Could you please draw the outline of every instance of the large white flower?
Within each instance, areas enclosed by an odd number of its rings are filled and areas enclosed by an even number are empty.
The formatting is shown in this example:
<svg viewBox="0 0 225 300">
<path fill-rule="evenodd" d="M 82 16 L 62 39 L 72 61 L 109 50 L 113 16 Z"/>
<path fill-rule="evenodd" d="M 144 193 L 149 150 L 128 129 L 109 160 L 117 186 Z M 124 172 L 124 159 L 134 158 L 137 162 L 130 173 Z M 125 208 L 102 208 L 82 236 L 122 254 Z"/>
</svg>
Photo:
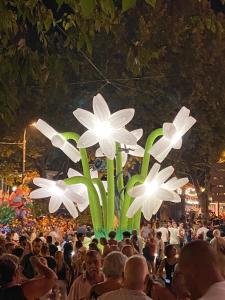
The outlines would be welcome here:
<svg viewBox="0 0 225 300">
<path fill-rule="evenodd" d="M 87 187 L 83 184 L 75 184 L 74 186 L 73 184 L 74 191 L 75 191 L 89 202 L 89 199 Z M 75 170 L 71 168 L 70 167 L 67 174 L 69 178 L 76 176 L 82 176 L 84 175 Z M 100 191 L 97 184 L 94 184 L 94 186 L 97 192 L 99 197 L 100 204 L 102 207 L 102 200 Z M 91 171 L 91 179 L 98 178 L 98 172 L 96 171 Z M 104 181 L 102 180 L 103 185 L 106 192 L 107 192 L 107 181 Z"/>
<path fill-rule="evenodd" d="M 101 150 L 106 157 L 110 159 L 114 159 L 116 150 L 115 142 L 118 142 L 122 144 L 135 145 L 137 141 L 135 136 L 130 132 L 125 129 L 125 125 L 130 122 L 134 115 L 134 109 L 124 109 L 111 114 L 107 104 L 101 94 L 97 94 L 93 99 L 93 108 L 94 114 L 88 111 L 78 108 L 73 113 L 80 123 L 85 126 L 88 130 L 82 135 L 78 141 L 77 146 L 79 148 L 86 148 L 99 143 Z"/>
<path fill-rule="evenodd" d="M 42 178 L 34 178 L 33 183 L 40 187 L 30 193 L 30 199 L 37 199 L 50 197 L 49 206 L 49 213 L 53 213 L 58 210 L 62 203 L 64 205 L 71 215 L 75 218 L 79 215 L 76 208 L 75 203 L 80 211 L 83 211 L 88 205 L 86 199 L 77 193 L 74 193 L 73 186 L 65 184 L 63 180 L 54 181 Z"/>
<path fill-rule="evenodd" d="M 176 177 L 172 178 L 169 181 L 168 178 L 174 173 L 174 167 L 170 166 L 164 169 L 159 172 L 161 166 L 156 162 L 151 169 L 143 184 L 138 185 L 129 190 L 128 193 L 131 197 L 135 198 L 127 211 L 127 215 L 129 218 L 133 217 L 136 212 L 141 209 L 146 219 L 150 220 L 153 214 L 156 214 L 160 207 L 163 201 L 181 202 L 181 200 L 179 195 L 174 191 L 184 185 L 188 182 L 188 178 L 177 179 Z"/>
<path fill-rule="evenodd" d="M 126 163 L 128 156 L 128 154 L 133 156 L 142 157 L 144 156 L 145 149 L 139 145 L 138 144 L 134 145 L 129 145 L 121 144 L 121 149 L 120 149 L 122 157 L 122 165 L 123 167 Z M 143 129 L 132 130 L 131 132 L 136 138 L 137 142 L 142 137 L 143 133 Z M 104 155 L 100 148 L 98 148 L 95 153 L 96 157 L 100 157 L 104 156 Z"/>
<path fill-rule="evenodd" d="M 53 145 L 54 146 L 60 149 L 74 162 L 76 162 L 80 160 L 80 154 L 78 150 L 71 144 L 59 133 L 57 131 L 44 121 L 40 119 L 39 119 L 35 126 L 38 130 L 50 140 Z"/>
<path fill-rule="evenodd" d="M 164 123 L 163 126 L 163 137 L 162 137 L 154 144 L 150 150 L 150 153 L 157 161 L 162 162 L 166 157 L 172 149 L 180 149 L 182 145 L 182 138 L 185 133 L 195 124 L 196 121 L 197 120 L 190 116 L 190 110 L 183 106 L 176 116 L 173 122 L 174 123 Z"/>
</svg>

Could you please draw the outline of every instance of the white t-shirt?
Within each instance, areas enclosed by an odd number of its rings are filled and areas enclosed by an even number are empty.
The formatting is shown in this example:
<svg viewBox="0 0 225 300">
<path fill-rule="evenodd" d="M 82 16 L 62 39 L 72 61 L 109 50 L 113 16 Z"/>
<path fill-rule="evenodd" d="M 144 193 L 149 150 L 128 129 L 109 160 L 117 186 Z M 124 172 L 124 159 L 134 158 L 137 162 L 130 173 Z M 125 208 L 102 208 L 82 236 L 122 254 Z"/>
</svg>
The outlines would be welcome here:
<svg viewBox="0 0 225 300">
<path fill-rule="evenodd" d="M 201 233 L 203 235 L 203 239 L 206 240 L 207 239 L 207 235 L 206 235 L 209 230 L 208 228 L 204 227 L 200 227 L 197 231 L 196 236 L 197 234 L 197 238 Z"/>
<path fill-rule="evenodd" d="M 173 245 L 178 245 L 180 243 L 178 235 L 179 235 L 179 229 L 177 228 L 171 227 L 168 229 L 170 233 L 170 238 L 169 243 Z"/>
<path fill-rule="evenodd" d="M 222 282 L 218 282 L 212 285 L 202 297 L 197 300 L 224 300 L 225 298 L 225 281 L 220 281 Z"/>
<path fill-rule="evenodd" d="M 162 234 L 162 239 L 164 243 L 167 243 L 168 241 L 168 229 L 164 227 L 160 227 L 157 231 L 157 232 L 161 232 Z"/>
<path fill-rule="evenodd" d="M 125 288 L 121 288 L 121 289 L 106 293 L 99 297 L 99 300 L 151 300 L 151 298 L 150 298 L 143 292 L 132 290 L 127 289 Z"/>
</svg>

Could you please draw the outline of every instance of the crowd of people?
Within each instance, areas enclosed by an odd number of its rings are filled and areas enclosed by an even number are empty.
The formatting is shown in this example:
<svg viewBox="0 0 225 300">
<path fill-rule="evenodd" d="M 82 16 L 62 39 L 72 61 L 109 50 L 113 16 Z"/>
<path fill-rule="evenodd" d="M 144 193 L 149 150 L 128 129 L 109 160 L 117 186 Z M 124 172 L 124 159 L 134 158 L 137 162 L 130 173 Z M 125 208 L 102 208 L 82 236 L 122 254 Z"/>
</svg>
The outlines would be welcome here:
<svg viewBox="0 0 225 300">
<path fill-rule="evenodd" d="M 135 230 L 123 232 L 123 237 L 119 240 L 115 231 L 110 231 L 107 237 L 96 238 L 90 226 L 75 226 L 72 222 L 63 227 L 60 221 L 53 226 L 37 226 L 28 231 L 24 227 L 21 231 L 9 230 L 5 231 L 5 227 L 0 227 L 0 300 L 9 300 L 13 299 L 22 300 L 46 300 L 51 299 L 60 300 L 95 300 L 127 299 L 180 300 L 220 300 L 225 299 L 225 222 L 214 218 L 209 222 L 200 220 L 180 222 L 178 224 L 173 220 L 166 222 L 154 221 L 144 224 L 139 233 Z"/>
</svg>

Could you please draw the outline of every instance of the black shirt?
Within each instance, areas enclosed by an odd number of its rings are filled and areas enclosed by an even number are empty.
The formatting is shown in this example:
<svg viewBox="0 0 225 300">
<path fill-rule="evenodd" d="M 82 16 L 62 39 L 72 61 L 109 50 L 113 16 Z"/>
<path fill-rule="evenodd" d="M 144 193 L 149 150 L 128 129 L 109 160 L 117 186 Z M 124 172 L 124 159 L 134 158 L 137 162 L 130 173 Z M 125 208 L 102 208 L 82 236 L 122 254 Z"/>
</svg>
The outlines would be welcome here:
<svg viewBox="0 0 225 300">
<path fill-rule="evenodd" d="M 55 254 L 58 250 L 57 246 L 56 246 L 53 244 L 48 244 L 50 256 L 51 256 L 55 257 Z"/>
<path fill-rule="evenodd" d="M 30 257 L 34 256 L 34 254 L 32 253 L 28 253 L 30 254 L 25 255 L 22 260 L 21 263 L 22 268 L 23 266 L 23 272 L 22 272 L 25 277 L 29 279 L 32 279 L 35 275 L 36 274 L 34 269 L 30 261 Z"/>
</svg>

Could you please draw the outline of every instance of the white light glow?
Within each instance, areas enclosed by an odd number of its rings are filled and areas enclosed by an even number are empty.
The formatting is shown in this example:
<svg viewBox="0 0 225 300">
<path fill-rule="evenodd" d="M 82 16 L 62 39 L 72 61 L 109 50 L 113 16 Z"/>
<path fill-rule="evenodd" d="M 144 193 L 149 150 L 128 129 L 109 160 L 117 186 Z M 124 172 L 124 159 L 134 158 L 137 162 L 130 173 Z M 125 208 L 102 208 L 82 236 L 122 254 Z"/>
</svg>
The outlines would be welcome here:
<svg viewBox="0 0 225 300">
<path fill-rule="evenodd" d="M 101 139 L 107 138 L 111 138 L 112 131 L 113 133 L 112 127 L 111 127 L 109 122 L 97 122 L 95 127 L 94 129 L 94 133 L 99 139 L 103 138 Z"/>
<path fill-rule="evenodd" d="M 144 183 L 145 189 L 145 194 L 150 194 L 148 195 L 155 193 L 159 187 L 159 185 L 157 181 L 155 180 L 153 180 L 153 181 L 149 183 L 147 182 Z"/>
<path fill-rule="evenodd" d="M 15 192 L 17 190 L 17 186 L 16 185 L 12 187 L 12 191 Z"/>
</svg>

